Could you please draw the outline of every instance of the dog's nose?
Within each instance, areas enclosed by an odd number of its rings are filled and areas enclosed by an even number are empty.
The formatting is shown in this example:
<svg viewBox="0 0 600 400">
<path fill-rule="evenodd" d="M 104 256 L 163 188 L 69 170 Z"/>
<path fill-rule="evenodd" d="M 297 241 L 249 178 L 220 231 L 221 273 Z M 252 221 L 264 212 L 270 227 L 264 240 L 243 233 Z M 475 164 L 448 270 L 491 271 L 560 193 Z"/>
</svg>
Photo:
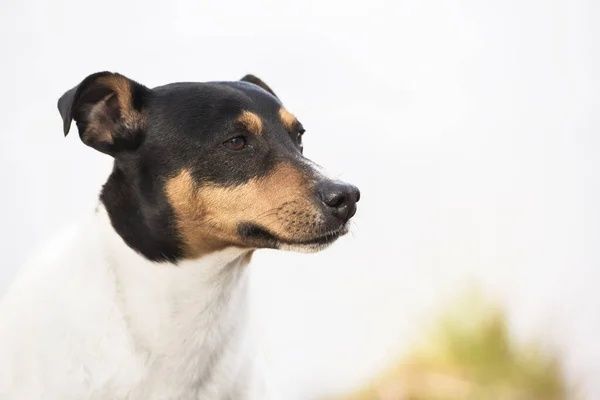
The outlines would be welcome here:
<svg viewBox="0 0 600 400">
<path fill-rule="evenodd" d="M 322 202 L 332 211 L 335 216 L 345 222 L 349 220 L 356 212 L 356 204 L 360 198 L 360 192 L 358 188 L 352 185 L 337 181 L 331 181 L 327 180 L 318 184 L 317 189 L 317 193 Z"/>
</svg>

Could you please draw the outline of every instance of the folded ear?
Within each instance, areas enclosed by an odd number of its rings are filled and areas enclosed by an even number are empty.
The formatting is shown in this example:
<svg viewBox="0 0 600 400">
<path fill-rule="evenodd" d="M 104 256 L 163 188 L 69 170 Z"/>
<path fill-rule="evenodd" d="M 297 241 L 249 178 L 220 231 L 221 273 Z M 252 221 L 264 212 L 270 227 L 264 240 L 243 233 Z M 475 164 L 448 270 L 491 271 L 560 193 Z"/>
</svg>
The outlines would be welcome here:
<svg viewBox="0 0 600 400">
<path fill-rule="evenodd" d="M 118 152 L 124 150 L 132 150 L 137 148 L 142 141 L 145 127 L 144 104 L 151 92 L 149 89 L 117 73 L 105 72 L 100 72 L 91 75 L 84 79 L 79 85 L 68 91 L 58 100 L 58 108 L 63 121 L 64 136 L 68 134 L 72 119 L 76 121 L 80 137 L 84 143 L 100 151 L 114 156 Z"/>
<path fill-rule="evenodd" d="M 247 74 L 240 80 L 242 81 L 251 83 L 256 85 L 260 87 L 277 98 L 279 97 L 274 93 L 274 92 L 267 84 L 257 77 L 251 74 Z"/>
</svg>

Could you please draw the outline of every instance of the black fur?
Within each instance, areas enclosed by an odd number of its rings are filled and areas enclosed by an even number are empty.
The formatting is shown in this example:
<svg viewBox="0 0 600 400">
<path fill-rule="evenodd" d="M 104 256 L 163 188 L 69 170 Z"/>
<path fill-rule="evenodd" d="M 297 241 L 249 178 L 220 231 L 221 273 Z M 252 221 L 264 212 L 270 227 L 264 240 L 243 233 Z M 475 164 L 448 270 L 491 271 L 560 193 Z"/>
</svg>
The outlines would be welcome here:
<svg viewBox="0 0 600 400">
<path fill-rule="evenodd" d="M 82 83 L 65 93 L 58 101 L 58 108 L 63 120 L 63 129 L 65 136 L 69 133 L 72 119 L 76 120 L 80 137 L 84 143 L 100 151 L 113 156 L 117 153 L 124 150 L 128 151 L 136 149 L 142 142 L 144 132 L 140 129 L 128 126 L 122 119 L 123 110 L 120 109 L 119 102 L 112 87 L 99 83 L 101 78 L 116 77 L 126 79 L 131 86 L 132 95 L 129 102 L 133 111 L 141 112 L 145 105 L 146 100 L 150 95 L 149 89 L 118 74 L 107 72 L 100 72 L 88 76 Z M 102 100 L 106 99 L 102 115 L 105 126 L 110 126 L 111 140 L 107 141 L 91 134 L 87 129 L 91 121 L 91 108 Z"/>
<path fill-rule="evenodd" d="M 82 137 L 85 143 L 114 157 L 114 168 L 99 197 L 108 211 L 113 226 L 129 246 L 151 260 L 175 262 L 183 256 L 183 246 L 175 225 L 174 212 L 166 198 L 165 183 L 184 168 L 190 171 L 195 181 L 199 184 L 208 182 L 223 186 L 240 184 L 269 173 L 275 164 L 282 161 L 296 165 L 308 175 L 314 173 L 303 158 L 299 141 L 300 124 L 289 133 L 283 125 L 278 114 L 281 104 L 270 88 L 259 79 L 249 75 L 237 82 L 177 83 L 150 89 L 130 80 L 132 97 L 130 101 L 134 109 L 144 115 L 144 127 L 132 132 L 121 120 L 123 114 L 110 95 L 110 88 L 97 84 L 97 78 L 111 76 L 107 71 L 91 75 L 60 98 L 58 105 L 63 121 L 64 133 L 68 133 L 71 121 L 75 118 L 81 137 L 92 117 L 89 111 L 96 102 L 107 98 L 102 117 L 114 125 L 113 142 L 108 145 L 101 144 L 94 138 Z M 260 136 L 250 135 L 234 122 L 242 110 L 254 112 L 262 118 L 263 132 Z M 246 226 L 242 224 L 239 229 L 240 235 L 263 241 L 263 247 L 276 247 L 276 240 L 265 230 L 256 226 Z M 247 139 L 247 147 L 239 151 L 232 151 L 222 144 L 228 140 L 241 135 Z"/>
<path fill-rule="evenodd" d="M 277 97 L 277 96 L 271 88 L 264 82 L 259 78 L 251 74 L 247 74 L 240 80 L 242 81 L 251 83 L 256 85 L 260 87 L 274 96 Z"/>
</svg>

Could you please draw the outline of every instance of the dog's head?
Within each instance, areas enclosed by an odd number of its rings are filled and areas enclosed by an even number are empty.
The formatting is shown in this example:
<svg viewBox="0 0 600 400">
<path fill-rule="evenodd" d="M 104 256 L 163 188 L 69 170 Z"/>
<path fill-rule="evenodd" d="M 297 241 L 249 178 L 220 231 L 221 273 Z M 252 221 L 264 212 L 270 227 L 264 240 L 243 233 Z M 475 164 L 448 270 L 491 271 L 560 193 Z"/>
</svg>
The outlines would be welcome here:
<svg viewBox="0 0 600 400">
<path fill-rule="evenodd" d="M 116 73 L 102 72 L 88 77 L 79 85 L 63 95 L 58 103 L 66 135 L 74 118 L 84 143 L 115 158 L 114 169 L 101 195 L 114 227 L 130 246 L 150 259 L 175 261 L 182 258 L 194 258 L 230 246 L 253 248 L 287 248 L 312 251 L 323 248 L 345 233 L 349 219 L 355 214 L 360 192 L 355 186 L 325 178 L 303 154 L 303 126 L 264 82 L 250 75 L 237 82 L 177 83 L 150 89 Z"/>
</svg>

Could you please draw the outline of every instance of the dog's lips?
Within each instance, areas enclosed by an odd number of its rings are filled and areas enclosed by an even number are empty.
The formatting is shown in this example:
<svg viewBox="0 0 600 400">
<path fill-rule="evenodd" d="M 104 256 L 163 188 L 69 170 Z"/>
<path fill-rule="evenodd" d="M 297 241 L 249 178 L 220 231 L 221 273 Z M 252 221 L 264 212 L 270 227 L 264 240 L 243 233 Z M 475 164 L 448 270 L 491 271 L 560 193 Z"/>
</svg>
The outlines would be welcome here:
<svg viewBox="0 0 600 400">
<path fill-rule="evenodd" d="M 327 245 L 332 243 L 340 237 L 348 232 L 348 224 L 344 224 L 336 229 L 325 232 L 318 235 L 312 238 L 303 240 L 295 241 L 287 241 L 287 244 L 298 245 L 306 245 L 310 246 L 315 245 Z"/>
<path fill-rule="evenodd" d="M 302 251 L 315 251 L 326 247 L 331 244 L 340 237 L 348 232 L 348 223 L 342 224 L 336 228 L 320 232 L 311 237 L 296 238 L 282 237 L 277 235 L 258 225 L 251 223 L 243 223 L 237 228 L 240 235 L 250 241 L 254 246 L 259 247 L 284 248 L 301 250 Z"/>
</svg>

